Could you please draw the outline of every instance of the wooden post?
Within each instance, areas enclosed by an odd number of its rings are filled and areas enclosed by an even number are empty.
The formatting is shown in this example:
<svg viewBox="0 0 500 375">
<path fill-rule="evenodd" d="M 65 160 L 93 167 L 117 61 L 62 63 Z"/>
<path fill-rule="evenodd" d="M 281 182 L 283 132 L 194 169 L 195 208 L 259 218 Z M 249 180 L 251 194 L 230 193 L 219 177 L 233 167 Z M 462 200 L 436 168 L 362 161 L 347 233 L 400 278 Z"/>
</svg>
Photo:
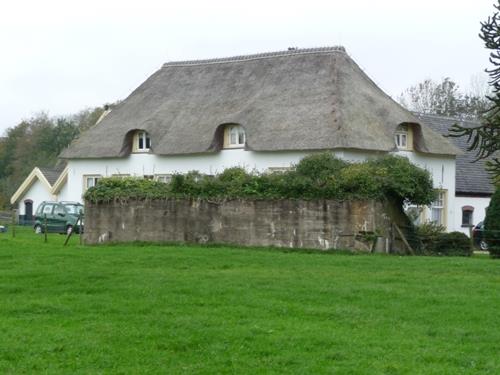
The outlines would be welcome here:
<svg viewBox="0 0 500 375">
<path fill-rule="evenodd" d="M 12 237 L 15 238 L 16 236 L 16 212 L 15 208 L 12 212 Z"/>
<path fill-rule="evenodd" d="M 65 239 L 64 246 L 66 246 L 68 244 L 69 240 L 73 233 L 76 229 L 77 226 L 81 219 L 81 214 L 79 214 L 79 215 L 76 222 L 75 223 L 73 230 L 71 230 L 71 232 L 67 234 L 66 241 Z M 81 233 L 80 236 L 81 238 Z"/>
<path fill-rule="evenodd" d="M 43 225 L 44 235 L 44 242 L 47 243 L 47 216 L 48 215 L 44 214 L 44 221 Z"/>
<path fill-rule="evenodd" d="M 409 243 L 408 243 L 406 238 L 401 230 L 398 225 L 394 223 L 394 226 L 401 238 L 403 242 L 404 243 L 411 254 L 414 255 L 414 252 L 412 248 Z"/>
<path fill-rule="evenodd" d="M 80 225 L 79 234 L 79 244 L 81 247 L 82 243 L 83 229 L 83 225 Z M 80 219 L 81 213 L 79 216 L 79 221 Z"/>
<path fill-rule="evenodd" d="M 473 226 L 469 226 L 469 233 L 470 245 L 473 252 L 474 249 L 474 243 L 472 229 L 473 231 Z"/>
</svg>

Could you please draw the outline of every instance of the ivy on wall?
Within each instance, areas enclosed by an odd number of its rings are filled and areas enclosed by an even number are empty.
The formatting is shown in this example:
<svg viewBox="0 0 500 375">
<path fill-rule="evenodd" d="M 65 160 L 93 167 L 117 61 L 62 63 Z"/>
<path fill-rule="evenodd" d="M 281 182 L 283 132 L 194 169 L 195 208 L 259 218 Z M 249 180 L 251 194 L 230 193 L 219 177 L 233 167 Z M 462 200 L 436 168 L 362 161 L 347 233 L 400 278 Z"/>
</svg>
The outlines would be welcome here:
<svg viewBox="0 0 500 375">
<path fill-rule="evenodd" d="M 195 171 L 184 174 L 175 174 L 169 184 L 140 178 L 102 178 L 97 185 L 86 191 L 84 198 L 92 203 L 115 201 L 142 200 L 151 200 L 173 198 L 227 199 L 241 198 L 246 199 L 326 199 L 348 200 L 373 199 L 379 200 L 389 199 L 401 205 L 406 202 L 421 205 L 430 204 L 435 197 L 430 173 L 410 163 L 407 158 L 395 156 L 387 156 L 358 163 L 349 163 L 335 157 L 329 151 L 305 157 L 296 165 L 288 171 L 271 173 L 250 173 L 239 167 L 228 168 L 218 175 L 212 176 L 203 175 Z"/>
</svg>

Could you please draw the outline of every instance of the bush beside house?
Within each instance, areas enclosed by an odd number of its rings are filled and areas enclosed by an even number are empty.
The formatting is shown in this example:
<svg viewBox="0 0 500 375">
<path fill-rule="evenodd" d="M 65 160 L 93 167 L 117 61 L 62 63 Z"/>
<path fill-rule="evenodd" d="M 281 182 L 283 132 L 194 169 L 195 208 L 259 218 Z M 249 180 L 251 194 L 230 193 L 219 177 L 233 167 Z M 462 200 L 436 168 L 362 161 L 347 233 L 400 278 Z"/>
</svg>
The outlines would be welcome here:
<svg viewBox="0 0 500 375">
<path fill-rule="evenodd" d="M 496 258 L 500 258 L 500 188 L 497 188 L 491 199 L 491 201 L 486 213 L 485 223 L 484 224 L 485 228 L 484 237 L 486 240 L 491 257 Z"/>
<path fill-rule="evenodd" d="M 473 250 L 469 237 L 462 233 L 457 231 L 448 233 L 445 232 L 445 227 L 441 225 L 431 222 L 427 222 L 416 227 L 416 234 L 421 241 L 422 246 L 419 253 L 423 255 L 456 256 L 472 256 Z"/>
<path fill-rule="evenodd" d="M 100 180 L 96 186 L 87 190 L 85 200 L 95 203 L 128 200 L 180 198 L 222 199 L 309 199 L 363 200 L 364 199 L 389 200 L 401 206 L 405 202 L 421 205 L 429 204 L 433 200 L 435 195 L 430 174 L 411 163 L 406 157 L 388 156 L 359 163 L 348 163 L 337 158 L 330 153 L 326 152 L 308 156 L 301 160 L 295 167 L 288 171 L 275 173 L 249 173 L 238 167 L 229 168 L 215 176 L 203 175 L 195 171 L 185 174 L 177 174 L 172 177 L 172 181 L 168 184 L 148 180 L 132 178 L 108 178 Z"/>
</svg>

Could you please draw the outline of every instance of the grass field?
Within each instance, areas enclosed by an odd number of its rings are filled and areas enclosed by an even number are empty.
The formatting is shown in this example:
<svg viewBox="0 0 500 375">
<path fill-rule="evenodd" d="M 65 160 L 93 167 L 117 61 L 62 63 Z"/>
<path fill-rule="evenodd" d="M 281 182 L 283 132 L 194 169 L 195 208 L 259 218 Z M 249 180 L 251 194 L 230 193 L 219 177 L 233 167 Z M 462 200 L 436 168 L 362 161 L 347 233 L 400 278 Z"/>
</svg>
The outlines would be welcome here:
<svg viewBox="0 0 500 375">
<path fill-rule="evenodd" d="M 235 373 L 264 374 L 500 374 L 500 262 L 485 257 L 473 258 L 407 257 L 284 252 L 277 250 L 187 246 L 122 245 L 95 247 L 80 247 L 75 236 L 68 247 L 62 247 L 64 236 L 50 234 L 48 244 L 26 230 L 19 230 L 16 239 L 9 233 L 0 234 L 0 373 L 125 374 L 153 373 L 170 374 L 231 374 Z"/>
</svg>

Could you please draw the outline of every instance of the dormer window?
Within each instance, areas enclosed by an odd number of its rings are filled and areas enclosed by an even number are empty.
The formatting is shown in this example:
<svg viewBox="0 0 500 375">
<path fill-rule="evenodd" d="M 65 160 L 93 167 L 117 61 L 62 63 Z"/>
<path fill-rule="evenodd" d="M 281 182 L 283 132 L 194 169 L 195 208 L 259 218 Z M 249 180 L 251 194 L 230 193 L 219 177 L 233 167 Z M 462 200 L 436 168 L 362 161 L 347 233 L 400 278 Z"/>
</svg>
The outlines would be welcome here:
<svg viewBox="0 0 500 375">
<path fill-rule="evenodd" d="M 227 125 L 224 130 L 224 148 L 242 148 L 245 146 L 246 138 L 244 128 L 240 125 Z"/>
<path fill-rule="evenodd" d="M 136 152 L 149 152 L 151 145 L 150 137 L 148 133 L 145 131 L 139 131 L 134 135 L 133 146 L 133 151 Z"/>
<path fill-rule="evenodd" d="M 395 134 L 395 142 L 398 149 L 403 150 L 410 150 L 413 148 L 412 145 L 413 139 L 411 129 L 407 124 L 400 124 L 397 128 Z"/>
</svg>

